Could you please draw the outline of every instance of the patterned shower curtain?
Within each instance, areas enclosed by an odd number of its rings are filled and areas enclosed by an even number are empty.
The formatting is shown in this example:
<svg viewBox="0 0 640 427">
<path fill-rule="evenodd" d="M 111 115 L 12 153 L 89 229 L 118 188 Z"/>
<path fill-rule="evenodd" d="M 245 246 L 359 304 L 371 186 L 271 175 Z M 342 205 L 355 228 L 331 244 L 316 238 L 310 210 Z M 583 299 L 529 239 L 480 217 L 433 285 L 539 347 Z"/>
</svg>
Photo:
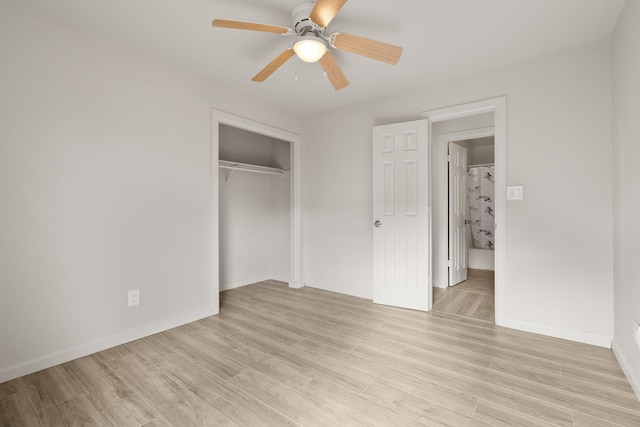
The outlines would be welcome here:
<svg viewBox="0 0 640 427">
<path fill-rule="evenodd" d="M 495 175 L 493 166 L 482 166 L 478 167 L 470 167 L 468 173 L 469 193 L 468 191 L 471 228 L 471 234 L 473 242 L 473 247 L 479 249 L 494 249 L 494 211 Z"/>
</svg>

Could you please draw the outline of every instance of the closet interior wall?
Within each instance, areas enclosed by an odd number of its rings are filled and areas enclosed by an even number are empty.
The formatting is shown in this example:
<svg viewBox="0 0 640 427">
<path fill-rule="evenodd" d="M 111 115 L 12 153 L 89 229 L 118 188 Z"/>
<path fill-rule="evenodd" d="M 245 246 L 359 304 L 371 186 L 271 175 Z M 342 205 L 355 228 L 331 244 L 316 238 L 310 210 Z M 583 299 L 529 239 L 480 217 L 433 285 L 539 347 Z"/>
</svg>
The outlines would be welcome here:
<svg viewBox="0 0 640 427">
<path fill-rule="evenodd" d="M 220 160 L 277 168 L 285 170 L 283 174 L 277 175 L 240 171 L 235 171 L 232 175 L 228 169 L 219 168 L 219 210 L 220 290 L 223 291 L 265 280 L 272 279 L 288 282 L 290 278 L 290 172 L 290 143 L 225 125 L 220 125 L 219 156 Z"/>
</svg>

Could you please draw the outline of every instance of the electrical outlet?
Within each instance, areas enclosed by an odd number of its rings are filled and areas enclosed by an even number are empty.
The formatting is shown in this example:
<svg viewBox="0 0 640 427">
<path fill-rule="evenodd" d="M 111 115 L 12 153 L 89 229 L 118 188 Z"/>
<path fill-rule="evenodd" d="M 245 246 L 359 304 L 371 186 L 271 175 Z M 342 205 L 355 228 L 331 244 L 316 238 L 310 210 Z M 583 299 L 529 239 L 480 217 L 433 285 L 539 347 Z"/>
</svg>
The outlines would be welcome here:
<svg viewBox="0 0 640 427">
<path fill-rule="evenodd" d="M 139 305 L 140 301 L 140 294 L 139 289 L 135 289 L 137 290 L 132 290 L 128 292 L 128 307 L 130 307 Z"/>
</svg>

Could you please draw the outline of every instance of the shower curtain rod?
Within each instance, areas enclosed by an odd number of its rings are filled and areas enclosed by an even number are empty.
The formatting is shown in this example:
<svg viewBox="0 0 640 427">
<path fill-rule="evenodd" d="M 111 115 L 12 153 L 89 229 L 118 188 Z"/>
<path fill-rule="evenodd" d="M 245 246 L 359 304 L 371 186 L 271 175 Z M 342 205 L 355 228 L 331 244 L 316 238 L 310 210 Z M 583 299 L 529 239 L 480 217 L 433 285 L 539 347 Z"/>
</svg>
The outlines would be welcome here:
<svg viewBox="0 0 640 427">
<path fill-rule="evenodd" d="M 495 164 L 493 163 L 486 163 L 486 164 L 468 165 L 467 168 L 478 167 L 482 167 L 495 166 Z"/>
</svg>

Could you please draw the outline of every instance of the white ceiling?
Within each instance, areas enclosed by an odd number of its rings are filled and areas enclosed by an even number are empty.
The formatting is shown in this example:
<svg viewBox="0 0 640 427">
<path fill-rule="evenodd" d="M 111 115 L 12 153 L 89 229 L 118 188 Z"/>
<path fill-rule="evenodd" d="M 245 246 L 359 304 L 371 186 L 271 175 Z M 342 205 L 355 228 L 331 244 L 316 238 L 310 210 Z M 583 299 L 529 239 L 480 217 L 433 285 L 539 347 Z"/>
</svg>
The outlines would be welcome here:
<svg viewBox="0 0 640 427">
<path fill-rule="evenodd" d="M 43 12 L 102 35 L 117 38 L 138 49 L 172 62 L 217 82 L 299 113 L 307 115 L 423 86 L 430 83 L 501 66 L 576 46 L 609 38 L 625 0 L 349 0 L 329 26 L 328 31 L 337 30 L 402 46 L 404 51 L 399 63 L 394 66 L 341 51 L 333 52 L 351 84 L 343 90 L 334 91 L 318 64 L 307 64 L 294 57 L 262 84 L 249 80 L 277 55 L 292 43 L 292 38 L 274 34 L 211 27 L 211 20 L 218 18 L 291 26 L 289 11 L 305 0 L 20 0 Z"/>
</svg>

